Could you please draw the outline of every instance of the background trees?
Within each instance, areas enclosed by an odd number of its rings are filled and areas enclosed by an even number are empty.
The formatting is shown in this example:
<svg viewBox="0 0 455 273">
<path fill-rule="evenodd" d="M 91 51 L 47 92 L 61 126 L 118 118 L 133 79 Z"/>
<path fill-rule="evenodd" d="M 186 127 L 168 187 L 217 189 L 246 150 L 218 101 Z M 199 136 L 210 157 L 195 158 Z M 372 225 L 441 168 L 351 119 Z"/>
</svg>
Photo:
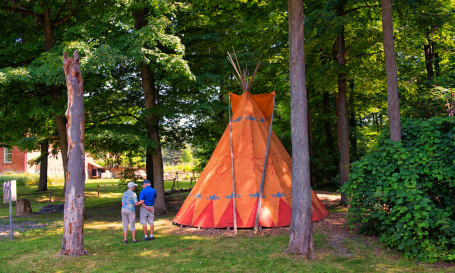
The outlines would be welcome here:
<svg viewBox="0 0 455 273">
<path fill-rule="evenodd" d="M 292 151 L 290 116 L 291 111 L 288 40 L 288 7 L 280 1 L 230 1 L 220 0 L 208 1 L 193 0 L 184 2 L 166 1 L 114 1 L 109 4 L 99 1 L 86 2 L 72 1 L 60 2 L 51 0 L 43 2 L 0 0 L 2 29 L 0 49 L 0 129 L 9 133 L 0 135 L 0 142 L 30 149 L 46 147 L 46 139 L 50 146 L 66 155 L 66 138 L 63 134 L 66 94 L 61 66 L 61 52 L 78 49 L 81 59 L 81 71 L 84 76 L 86 115 L 86 150 L 93 154 L 137 154 L 146 158 L 148 176 L 156 178 L 157 187 L 162 180 L 161 149 L 183 149 L 185 143 L 189 143 L 202 171 L 227 123 L 227 92 L 241 93 L 225 54 L 234 46 L 242 67 L 253 67 L 260 56 L 262 63 L 252 94 L 276 91 L 276 112 L 273 129 L 291 155 Z M 377 1 L 326 0 L 304 2 L 305 24 L 306 82 L 309 101 L 311 150 L 310 156 L 312 187 L 336 190 L 347 181 L 351 163 L 360 159 L 371 149 L 378 135 L 390 125 L 385 50 L 383 38 L 382 5 Z M 397 85 L 400 98 L 400 117 L 427 118 L 447 115 L 446 101 L 454 87 L 455 59 L 453 1 L 401 1 L 393 1 L 390 9 L 393 19 L 389 28 L 393 32 L 397 66 Z"/>
</svg>

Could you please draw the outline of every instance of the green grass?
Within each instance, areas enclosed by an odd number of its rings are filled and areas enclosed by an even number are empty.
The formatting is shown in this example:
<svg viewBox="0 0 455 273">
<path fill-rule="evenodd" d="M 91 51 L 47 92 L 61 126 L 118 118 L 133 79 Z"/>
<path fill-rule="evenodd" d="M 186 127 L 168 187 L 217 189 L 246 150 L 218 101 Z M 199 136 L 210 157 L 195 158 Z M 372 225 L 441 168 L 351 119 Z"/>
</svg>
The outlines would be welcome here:
<svg viewBox="0 0 455 273">
<path fill-rule="evenodd" d="M 156 219 L 155 241 L 123 244 L 120 214 L 122 191 L 115 187 L 103 187 L 101 197 L 96 197 L 96 184 L 101 183 L 110 184 L 113 180 L 89 180 L 86 184 L 85 223 L 84 232 L 84 247 L 91 255 L 76 258 L 59 256 L 62 240 L 62 214 L 34 215 L 27 218 L 14 218 L 15 222 L 31 221 L 49 225 L 49 228 L 29 230 L 15 236 L 13 241 L 1 240 L 0 247 L 2 264 L 0 272 L 52 272 L 57 271 L 124 272 L 128 271 L 149 272 L 300 272 L 369 272 L 373 271 L 402 272 L 430 271 L 432 267 L 422 266 L 404 259 L 400 253 L 389 251 L 377 243 L 366 243 L 347 238 L 339 240 L 335 246 L 329 236 L 315 232 L 316 258 L 306 261 L 297 255 L 284 254 L 289 238 L 287 235 L 250 237 L 244 235 L 250 231 L 241 230 L 238 237 L 224 236 L 205 237 L 183 231 L 177 227 L 169 225 L 177 211 Z M 0 210 L 0 224 L 8 223 L 8 208 L 3 206 Z M 37 190 L 33 186 L 20 187 L 18 192 L 32 192 Z M 50 186 L 51 190 L 62 191 L 62 186 Z M 141 233 L 139 223 L 136 223 L 139 240 Z M 127 240 L 132 241 L 130 232 Z"/>
</svg>

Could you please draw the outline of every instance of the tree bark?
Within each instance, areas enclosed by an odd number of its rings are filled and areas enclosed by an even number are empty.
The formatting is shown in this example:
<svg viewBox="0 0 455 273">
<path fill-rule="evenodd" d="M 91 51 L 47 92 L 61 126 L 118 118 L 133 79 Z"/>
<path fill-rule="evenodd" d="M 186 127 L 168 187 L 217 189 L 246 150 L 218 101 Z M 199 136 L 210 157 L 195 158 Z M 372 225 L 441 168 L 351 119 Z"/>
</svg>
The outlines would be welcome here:
<svg viewBox="0 0 455 273">
<path fill-rule="evenodd" d="M 303 5 L 302 0 L 288 0 L 289 28 L 289 64 L 291 91 L 291 127 L 292 149 L 292 194 L 293 192 L 291 219 L 290 237 L 287 250 L 288 253 L 297 253 L 308 254 L 314 251 L 314 245 L 311 196 L 310 177 L 310 164 L 308 134 L 308 105 L 306 91 L 304 45 Z"/>
<path fill-rule="evenodd" d="M 425 63 L 426 67 L 427 75 L 428 86 L 432 86 L 434 74 L 433 67 L 433 55 L 432 48 L 433 50 L 431 39 L 430 41 L 429 35 L 427 32 L 426 38 L 428 42 L 429 43 L 424 44 L 424 51 Z"/>
<path fill-rule="evenodd" d="M 157 196 L 154 207 L 157 214 L 163 214 L 167 212 L 165 204 L 164 191 L 164 179 L 163 164 L 162 155 L 161 151 L 160 138 L 158 130 L 154 128 L 152 132 L 152 139 L 159 145 L 154 148 L 153 159 L 153 169 L 155 185 L 155 189 L 157 192 Z"/>
<path fill-rule="evenodd" d="M 45 39 L 45 47 L 46 51 L 48 51 L 54 46 L 55 42 L 54 43 L 53 27 L 53 23 L 51 19 L 50 10 L 48 6 L 44 9 L 44 10 L 42 18 L 43 20 L 43 27 Z"/>
<path fill-rule="evenodd" d="M 87 253 L 83 247 L 84 211 L 85 162 L 85 151 L 84 147 L 85 129 L 84 98 L 83 83 L 80 68 L 79 57 L 77 51 L 74 51 L 74 58 L 68 58 L 66 53 L 63 54 L 63 63 L 68 93 L 68 104 L 66 113 L 68 120 L 67 134 L 69 147 L 68 148 L 68 172 L 66 173 L 67 183 L 67 189 L 65 195 L 65 210 L 63 222 L 63 236 L 61 253 L 64 255 L 75 256 L 80 256 Z"/>
<path fill-rule="evenodd" d="M 41 142 L 40 148 L 41 152 L 40 173 L 40 175 L 38 187 L 38 191 L 47 191 L 48 170 L 48 157 L 49 145 L 49 141 L 50 140 L 46 139 Z"/>
<path fill-rule="evenodd" d="M 433 57 L 434 69 L 436 76 L 437 77 L 441 76 L 440 65 L 439 53 L 435 51 L 437 51 L 437 43 L 435 42 L 433 42 L 432 47 Z"/>
<path fill-rule="evenodd" d="M 146 147 L 146 174 L 147 178 L 151 183 L 151 187 L 154 188 L 155 188 L 154 180 L 153 163 L 153 152 L 154 152 L 153 148 L 149 147 Z"/>
<path fill-rule="evenodd" d="M 395 142 L 401 140 L 401 132 L 400 109 L 399 95 L 398 90 L 396 57 L 394 48 L 392 12 L 391 0 L 381 0 L 382 12 L 383 36 L 386 69 L 388 100 L 388 110 L 390 134 L 390 139 Z"/>
<path fill-rule="evenodd" d="M 338 74 L 339 107 L 340 119 L 339 117 L 340 129 L 339 143 L 340 151 L 340 186 L 343 186 L 349 179 L 350 166 L 349 151 L 349 137 L 348 118 L 347 95 L 347 91 L 346 76 L 343 72 Z M 337 38 L 337 44 L 338 56 L 337 61 L 340 68 L 346 68 L 345 51 L 344 27 L 342 27 L 339 34 Z M 346 198 L 344 193 L 341 193 L 341 198 L 340 203 L 345 206 L 346 203 Z M 344 6 L 340 6 L 338 11 L 341 15 L 343 12 Z"/>
<path fill-rule="evenodd" d="M 354 82 L 350 80 L 350 102 L 349 117 L 349 121 L 350 135 L 349 139 L 352 149 L 351 153 L 355 159 L 357 156 L 357 125 L 355 108 L 354 101 Z"/>
<path fill-rule="evenodd" d="M 55 116 L 57 128 L 59 141 L 62 160 L 64 172 L 64 195 L 66 191 L 66 174 L 68 170 L 68 160 L 67 149 L 68 147 L 66 127 L 66 118 L 62 115 L 57 115 Z M 48 6 L 44 10 L 42 18 L 43 20 L 43 28 L 45 39 L 45 50 L 49 51 L 55 44 L 53 32 L 53 23 L 51 19 L 50 10 Z M 53 101 L 58 102 L 63 90 L 62 86 L 54 85 L 49 85 L 49 92 Z"/>
<path fill-rule="evenodd" d="M 324 122 L 325 133 L 326 139 L 326 144 L 329 150 L 333 149 L 334 147 L 333 137 L 332 128 L 330 120 L 327 120 L 327 118 Z M 325 91 L 323 92 L 324 106 L 323 108 L 325 113 L 330 113 L 330 100 L 329 93 Z"/>
<path fill-rule="evenodd" d="M 66 120 L 65 116 L 61 115 L 55 115 L 56 124 L 58 133 L 59 145 L 63 165 L 64 173 L 64 193 L 66 193 L 66 174 L 68 171 L 68 147 L 66 127 Z M 59 98 L 62 94 L 62 87 L 56 85 L 52 85 L 49 87 L 52 99 L 52 100 L 58 104 Z"/>
<path fill-rule="evenodd" d="M 154 82 L 151 70 L 147 63 L 140 63 L 141 70 L 141 74 L 142 86 L 144 94 L 145 100 L 145 107 L 146 111 L 151 111 L 155 106 Z M 149 179 L 153 188 L 160 187 L 155 183 L 154 162 L 157 159 L 154 159 L 154 154 L 156 149 L 151 147 L 146 147 L 146 169 L 147 179 Z M 146 17 L 149 13 L 148 9 L 144 8 L 145 9 L 133 10 L 132 13 L 134 18 L 135 26 L 135 30 L 140 30 L 148 24 Z M 147 134 L 148 138 L 153 140 L 153 135 L 155 119 L 154 115 L 148 112 L 147 117 Z M 163 181 L 163 189 L 164 187 L 164 179 Z M 156 204 L 155 207 L 156 210 Z"/>
<path fill-rule="evenodd" d="M 309 143 L 310 163 L 310 177 L 311 185 L 313 188 L 317 186 L 316 179 L 316 172 L 315 167 L 313 162 L 314 158 L 313 141 L 313 127 L 311 115 L 311 112 L 309 104 L 310 100 L 309 95 L 309 90 L 307 85 L 306 88 L 307 92 L 306 93 L 308 105 L 307 104 L 308 112 L 308 123 Z"/>
<path fill-rule="evenodd" d="M 339 95 L 337 95 L 336 100 L 336 114 L 337 120 L 336 124 L 337 130 L 337 148 L 339 152 L 341 149 L 341 133 L 340 116 L 340 110 Z"/>
</svg>

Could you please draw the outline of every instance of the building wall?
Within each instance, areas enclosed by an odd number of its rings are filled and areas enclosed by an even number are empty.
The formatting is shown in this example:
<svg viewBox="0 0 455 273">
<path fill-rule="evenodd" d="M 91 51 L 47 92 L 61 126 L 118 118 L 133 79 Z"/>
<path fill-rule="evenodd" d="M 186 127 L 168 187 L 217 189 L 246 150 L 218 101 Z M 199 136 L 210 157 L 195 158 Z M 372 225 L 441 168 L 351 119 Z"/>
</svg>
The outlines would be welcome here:
<svg viewBox="0 0 455 273">
<path fill-rule="evenodd" d="M 39 174 L 39 166 L 37 165 L 29 166 L 26 161 L 36 158 L 40 156 L 40 151 L 35 151 L 27 153 L 21 151 L 14 146 L 12 155 L 13 161 L 12 163 L 4 163 L 4 148 L 0 148 L 0 175 L 3 174 L 12 172 L 16 173 L 20 173 Z M 60 152 L 55 156 L 48 156 L 48 175 L 63 175 L 64 173 L 62 158 Z M 88 163 L 93 163 L 95 162 L 93 158 L 86 155 L 85 158 L 85 165 L 86 179 L 89 179 L 88 172 Z"/>
<path fill-rule="evenodd" d="M 26 153 L 21 151 L 15 147 L 13 148 L 12 157 L 12 163 L 6 163 L 4 162 L 5 156 L 5 150 L 4 148 L 0 148 L 0 174 L 6 174 L 11 172 L 18 173 L 22 173 L 26 172 L 26 165 L 27 167 L 26 158 Z"/>
</svg>

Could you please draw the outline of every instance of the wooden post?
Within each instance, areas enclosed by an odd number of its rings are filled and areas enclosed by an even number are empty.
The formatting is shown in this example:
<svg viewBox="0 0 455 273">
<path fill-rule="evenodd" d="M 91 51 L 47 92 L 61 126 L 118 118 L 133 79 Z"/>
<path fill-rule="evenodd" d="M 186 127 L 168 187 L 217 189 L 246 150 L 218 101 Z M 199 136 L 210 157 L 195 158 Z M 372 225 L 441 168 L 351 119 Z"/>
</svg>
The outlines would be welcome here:
<svg viewBox="0 0 455 273">
<path fill-rule="evenodd" d="M 12 219 L 12 191 L 11 187 L 12 181 L 9 181 L 9 188 L 8 186 L 9 195 L 8 193 L 9 198 L 8 203 L 9 201 L 9 211 L 10 229 L 10 241 L 12 241 L 13 237 Z"/>
<path fill-rule="evenodd" d="M 52 203 L 51 195 L 51 191 L 49 191 L 49 203 Z"/>
<path fill-rule="evenodd" d="M 262 204 L 263 190 L 265 179 L 267 165 L 267 161 L 268 157 L 270 143 L 272 132 L 273 116 L 274 112 L 275 100 L 275 95 L 274 97 L 273 108 L 272 113 L 268 139 L 265 156 L 263 170 L 260 188 L 259 198 L 256 216 L 255 222 L 254 233 L 255 235 L 258 231 L 258 225 L 260 212 L 261 204 Z"/>
<path fill-rule="evenodd" d="M 178 200 L 177 207 L 179 210 L 180 206 L 180 197 L 179 193 L 180 195 L 180 190 L 178 178 L 178 172 L 176 173 L 177 183 L 177 188 Z"/>
<path fill-rule="evenodd" d="M 63 234 L 61 255 L 78 256 L 87 254 L 83 247 L 84 210 L 85 158 L 84 140 L 85 134 L 84 100 L 83 83 L 80 70 L 80 65 L 78 52 L 74 50 L 74 58 L 68 58 L 66 53 L 63 54 L 63 66 L 66 80 L 68 96 L 68 101 L 66 115 L 68 119 L 67 127 L 68 153 L 68 170 L 66 174 L 66 184 L 65 201 L 63 225 Z"/>
<path fill-rule="evenodd" d="M 231 105 L 230 94 L 229 96 L 229 106 L 228 110 L 229 114 L 229 122 L 230 142 L 230 152 L 231 160 L 232 180 L 233 178 L 232 186 L 233 190 L 232 194 L 233 206 L 233 214 L 234 230 L 234 234 L 237 235 L 237 231 L 236 214 L 235 192 L 235 173 L 234 162 L 233 149 L 232 134 L 231 115 Z"/>
<path fill-rule="evenodd" d="M 97 186 L 98 198 L 100 195 L 100 187 L 98 183 Z"/>
</svg>

